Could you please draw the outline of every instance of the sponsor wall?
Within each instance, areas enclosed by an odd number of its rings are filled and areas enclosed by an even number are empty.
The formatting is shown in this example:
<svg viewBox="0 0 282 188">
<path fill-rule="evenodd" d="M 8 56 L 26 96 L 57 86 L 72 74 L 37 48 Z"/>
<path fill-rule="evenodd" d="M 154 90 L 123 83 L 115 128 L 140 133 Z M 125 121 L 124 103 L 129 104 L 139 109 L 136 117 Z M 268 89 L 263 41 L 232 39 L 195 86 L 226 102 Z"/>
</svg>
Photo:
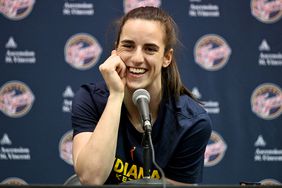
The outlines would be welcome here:
<svg viewBox="0 0 282 188">
<path fill-rule="evenodd" d="M 204 184 L 238 184 L 242 181 L 260 182 L 264 184 L 281 184 L 282 180 L 282 115 L 282 94 L 281 90 L 282 80 L 282 0 L 243 0 L 239 1 L 199 0 L 162 1 L 158 0 L 110 0 L 106 1 L 76 0 L 45 1 L 41 0 L 1 0 L 0 5 L 0 24 L 1 28 L 0 47 L 0 178 L 1 184 L 62 184 L 74 173 L 72 163 L 72 135 L 70 115 L 74 94 L 82 83 L 102 81 L 98 67 L 109 55 L 113 47 L 115 32 L 113 23 L 118 18 L 136 6 L 150 5 L 161 7 L 170 13 L 179 26 L 180 36 L 183 46 L 179 49 L 178 62 L 183 81 L 203 104 L 213 120 L 213 130 L 205 155 Z"/>
</svg>

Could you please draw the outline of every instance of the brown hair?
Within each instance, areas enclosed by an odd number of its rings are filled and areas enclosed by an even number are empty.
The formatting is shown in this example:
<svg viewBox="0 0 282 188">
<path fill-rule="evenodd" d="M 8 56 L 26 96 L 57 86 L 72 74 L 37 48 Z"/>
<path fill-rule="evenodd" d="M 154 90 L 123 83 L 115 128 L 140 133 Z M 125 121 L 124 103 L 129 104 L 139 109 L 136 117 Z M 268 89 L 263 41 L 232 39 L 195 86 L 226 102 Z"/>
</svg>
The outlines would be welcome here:
<svg viewBox="0 0 282 188">
<path fill-rule="evenodd" d="M 173 49 L 177 46 L 178 42 L 177 33 L 177 26 L 171 16 L 164 11 L 159 8 L 146 6 L 148 7 L 142 7 L 136 8 L 132 10 L 122 17 L 119 23 L 118 33 L 116 43 L 116 48 L 120 41 L 120 36 L 124 25 L 127 20 L 132 19 L 140 19 L 158 21 L 164 26 L 165 32 L 165 36 L 164 40 L 165 48 L 164 53 L 168 52 L 168 50 Z M 195 99 L 193 95 L 182 83 L 176 62 L 175 56 L 173 53 L 172 61 L 168 67 L 162 69 L 162 80 L 163 96 L 172 97 L 172 96 L 178 99 L 180 95 L 185 94 Z"/>
</svg>

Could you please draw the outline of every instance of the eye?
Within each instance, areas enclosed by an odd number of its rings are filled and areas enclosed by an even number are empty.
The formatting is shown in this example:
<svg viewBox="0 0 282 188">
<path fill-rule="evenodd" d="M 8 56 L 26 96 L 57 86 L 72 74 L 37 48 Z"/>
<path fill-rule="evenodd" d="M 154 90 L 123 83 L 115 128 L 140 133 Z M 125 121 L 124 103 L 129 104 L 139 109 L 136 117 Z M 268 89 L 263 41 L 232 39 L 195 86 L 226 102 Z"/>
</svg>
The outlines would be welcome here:
<svg viewBox="0 0 282 188">
<path fill-rule="evenodd" d="M 134 43 L 130 42 L 122 42 L 121 45 L 121 47 L 127 50 L 133 49 L 135 47 Z"/>
<path fill-rule="evenodd" d="M 144 46 L 144 50 L 148 53 L 152 54 L 156 52 L 158 52 L 159 48 L 157 45 L 153 44 L 147 44 Z"/>
<path fill-rule="evenodd" d="M 126 48 L 130 48 L 128 49 L 135 47 L 131 44 L 123 44 L 122 47 Z"/>
<path fill-rule="evenodd" d="M 145 50 L 150 53 L 156 52 L 158 50 L 156 48 L 152 47 L 145 47 Z"/>
</svg>

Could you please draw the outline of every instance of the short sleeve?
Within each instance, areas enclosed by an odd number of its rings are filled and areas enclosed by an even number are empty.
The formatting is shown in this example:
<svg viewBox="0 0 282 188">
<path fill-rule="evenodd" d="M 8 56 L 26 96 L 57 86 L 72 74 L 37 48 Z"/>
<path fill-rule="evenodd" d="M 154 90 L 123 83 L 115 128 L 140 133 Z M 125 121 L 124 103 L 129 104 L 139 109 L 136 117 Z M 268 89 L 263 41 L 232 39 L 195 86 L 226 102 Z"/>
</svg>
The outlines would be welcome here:
<svg viewBox="0 0 282 188">
<path fill-rule="evenodd" d="M 101 91 L 104 89 L 98 88 L 96 87 L 98 86 L 91 84 L 87 84 L 89 85 L 82 85 L 76 93 L 72 103 L 72 114 L 71 116 L 73 132 L 73 136 L 77 135 L 78 133 L 85 132 L 92 132 L 94 129 L 103 111 L 105 106 L 105 102 L 107 99 L 107 95 L 106 91 Z"/>
</svg>

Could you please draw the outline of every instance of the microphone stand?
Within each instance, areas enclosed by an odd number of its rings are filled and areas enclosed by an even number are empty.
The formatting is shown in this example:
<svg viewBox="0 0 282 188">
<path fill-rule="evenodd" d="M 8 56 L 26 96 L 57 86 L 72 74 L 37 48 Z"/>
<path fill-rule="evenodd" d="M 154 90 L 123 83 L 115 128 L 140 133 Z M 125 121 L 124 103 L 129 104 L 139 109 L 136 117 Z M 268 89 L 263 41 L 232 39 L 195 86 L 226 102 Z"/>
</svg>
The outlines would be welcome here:
<svg viewBox="0 0 282 188">
<path fill-rule="evenodd" d="M 143 126 L 145 131 L 143 137 L 142 141 L 143 151 L 144 170 L 144 178 L 149 179 L 150 179 L 150 175 L 152 160 L 151 149 L 149 137 L 151 136 L 151 124 L 148 120 L 146 121 L 145 121 Z"/>
<path fill-rule="evenodd" d="M 142 142 L 143 149 L 143 153 L 144 169 L 143 168 L 144 173 L 144 177 L 141 179 L 134 180 L 128 181 L 122 184 L 134 185 L 139 184 L 150 185 L 159 185 L 163 184 L 160 180 L 151 178 L 150 176 L 152 160 L 152 156 L 150 142 L 151 138 L 152 126 L 150 121 L 149 120 L 145 120 L 144 122 L 143 120 L 143 128 L 145 131 L 143 135 Z"/>
</svg>

